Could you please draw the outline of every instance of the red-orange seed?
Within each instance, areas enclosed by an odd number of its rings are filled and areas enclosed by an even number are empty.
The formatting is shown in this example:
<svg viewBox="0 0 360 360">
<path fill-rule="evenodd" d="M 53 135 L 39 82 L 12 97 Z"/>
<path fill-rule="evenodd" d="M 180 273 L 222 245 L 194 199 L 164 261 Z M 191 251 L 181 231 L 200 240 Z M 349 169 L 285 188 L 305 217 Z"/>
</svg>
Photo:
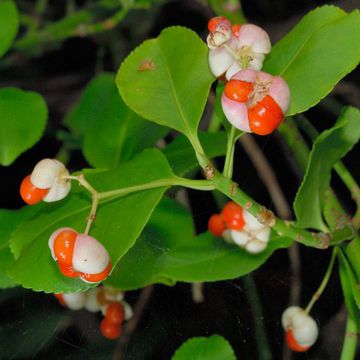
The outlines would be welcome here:
<svg viewBox="0 0 360 360">
<path fill-rule="evenodd" d="M 36 187 L 31 183 L 30 179 L 30 175 L 29 175 L 24 178 L 24 179 L 21 184 L 20 189 L 20 194 L 22 198 L 27 204 L 32 205 L 33 205 L 41 201 L 47 194 L 49 190 L 50 189 L 40 189 Z"/>
<path fill-rule="evenodd" d="M 281 109 L 275 101 L 270 95 L 267 95 L 255 105 L 248 109 L 249 126 L 252 132 L 259 135 L 267 135 L 273 132 L 280 124 L 283 118 L 283 114 Z"/>
<path fill-rule="evenodd" d="M 309 347 L 299 345 L 294 337 L 292 330 L 287 330 L 286 333 L 286 341 L 287 345 L 292 351 L 299 352 L 304 352 L 306 351 L 311 348 L 308 346 Z"/>
<path fill-rule="evenodd" d="M 66 306 L 66 304 L 64 300 L 64 298 L 62 293 L 55 293 L 54 295 L 57 299 L 61 305 Z"/>
<path fill-rule="evenodd" d="M 233 35 L 238 37 L 239 35 L 239 33 L 241 26 L 240 24 L 235 24 L 233 25 L 232 26 L 232 31 Z"/>
<path fill-rule="evenodd" d="M 125 316 L 125 312 L 123 307 L 121 303 L 117 302 L 112 302 L 107 305 L 105 316 L 108 321 L 114 324 L 120 325 L 124 320 Z"/>
<path fill-rule="evenodd" d="M 101 332 L 103 336 L 111 340 L 114 340 L 118 338 L 121 334 L 121 332 L 120 325 L 111 323 L 107 318 L 105 318 L 101 321 L 100 328 Z"/>
<path fill-rule="evenodd" d="M 211 216 L 208 222 L 208 228 L 211 233 L 215 236 L 221 236 L 224 230 L 226 229 L 224 221 L 221 215 L 219 214 L 215 214 Z"/>
<path fill-rule="evenodd" d="M 102 272 L 95 274 L 80 273 L 81 278 L 89 282 L 96 283 L 104 280 L 105 279 L 106 279 L 110 272 L 112 267 L 111 263 L 109 262 L 108 266 Z"/>
<path fill-rule="evenodd" d="M 240 102 L 244 102 L 248 101 L 249 94 L 253 91 L 253 84 L 245 81 L 239 80 L 230 80 L 230 81 L 226 83 L 224 91 L 225 94 L 229 99 Z"/>
<path fill-rule="evenodd" d="M 209 20 L 208 25 L 208 29 L 210 32 L 214 32 L 216 28 L 221 21 L 225 21 L 228 20 L 224 17 L 220 16 L 216 17 L 214 17 Z"/>
<path fill-rule="evenodd" d="M 62 274 L 67 277 L 73 278 L 78 277 L 82 274 L 81 273 L 75 270 L 74 270 L 72 266 L 62 265 L 64 264 L 59 263 L 59 269 Z"/>
<path fill-rule="evenodd" d="M 225 206 L 222 211 L 222 215 L 223 219 L 225 222 L 227 227 L 233 230 L 240 230 L 244 227 L 245 223 L 243 216 L 243 208 L 234 202 L 228 202 Z"/>
<path fill-rule="evenodd" d="M 59 263 L 64 266 L 72 266 L 73 253 L 77 235 L 76 231 L 69 230 L 65 230 L 58 234 L 54 241 L 53 246 L 53 250 L 56 257 Z"/>
</svg>

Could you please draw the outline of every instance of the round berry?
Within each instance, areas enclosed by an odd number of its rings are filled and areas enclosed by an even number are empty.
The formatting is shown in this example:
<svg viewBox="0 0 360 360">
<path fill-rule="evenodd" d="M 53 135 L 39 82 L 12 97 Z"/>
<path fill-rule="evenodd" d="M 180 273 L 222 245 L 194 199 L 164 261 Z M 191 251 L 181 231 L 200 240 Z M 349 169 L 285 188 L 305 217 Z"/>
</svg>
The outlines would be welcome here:
<svg viewBox="0 0 360 360">
<path fill-rule="evenodd" d="M 215 214 L 211 216 L 208 222 L 208 228 L 211 233 L 215 236 L 221 236 L 224 230 L 226 229 L 224 221 L 221 215 L 219 214 Z"/>
<path fill-rule="evenodd" d="M 120 325 L 112 323 L 106 318 L 105 318 L 101 321 L 100 328 L 101 332 L 103 336 L 111 340 L 114 340 L 118 338 L 121 334 L 121 332 Z"/>
<path fill-rule="evenodd" d="M 208 29 L 210 32 L 214 32 L 219 24 L 222 22 L 228 22 L 228 19 L 222 16 L 218 16 L 210 19 L 208 23 Z"/>
<path fill-rule="evenodd" d="M 296 340 L 294 336 L 293 331 L 289 329 L 289 330 L 286 331 L 286 333 L 285 337 L 287 345 L 292 351 L 299 352 L 304 352 L 311 348 L 309 347 L 311 346 L 301 346 Z"/>
<path fill-rule="evenodd" d="M 30 179 L 30 175 L 29 175 L 24 178 L 24 179 L 21 184 L 20 189 L 20 194 L 22 198 L 27 204 L 32 205 L 33 205 L 41 201 L 47 194 L 49 190 L 50 189 L 42 189 L 38 188 L 32 184 Z"/>
<path fill-rule="evenodd" d="M 117 302 L 112 302 L 107 305 L 106 310 L 105 316 L 108 321 L 114 324 L 116 324 L 120 325 L 124 320 L 125 315 L 124 308 L 121 303 Z"/>
<path fill-rule="evenodd" d="M 245 223 L 243 216 L 243 208 L 234 202 L 230 202 L 225 205 L 225 206 L 222 211 L 222 216 L 228 228 L 232 229 L 233 230 L 240 230 L 244 227 Z"/>
</svg>

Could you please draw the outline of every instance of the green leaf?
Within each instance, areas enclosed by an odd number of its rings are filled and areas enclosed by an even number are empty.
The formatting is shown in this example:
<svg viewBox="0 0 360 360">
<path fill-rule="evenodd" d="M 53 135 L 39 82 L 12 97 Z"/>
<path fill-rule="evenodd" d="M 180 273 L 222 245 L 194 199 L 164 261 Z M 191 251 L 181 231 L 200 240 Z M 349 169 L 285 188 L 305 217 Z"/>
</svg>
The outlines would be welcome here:
<svg viewBox="0 0 360 360">
<path fill-rule="evenodd" d="M 342 158 L 358 141 L 360 137 L 360 112 L 357 108 L 347 107 L 340 116 L 334 127 L 323 132 L 315 141 L 311 153 L 310 158 L 303 181 L 296 196 L 294 207 L 299 226 L 306 228 L 312 228 L 322 230 L 326 230 L 326 226 L 324 223 L 322 216 L 324 194 L 329 186 L 331 175 L 331 171 L 336 162 Z"/>
<path fill-rule="evenodd" d="M 52 260 L 48 244 L 49 236 L 57 229 L 64 227 L 71 227 L 81 233 L 85 227 L 86 218 L 89 214 L 91 203 L 89 194 L 85 190 L 74 184 L 70 196 L 62 201 L 50 204 L 41 204 L 38 212 L 30 219 L 22 224 L 12 235 L 10 242 L 11 249 L 17 260 L 9 273 L 14 280 L 26 288 L 30 288 L 36 291 L 53 292 L 76 292 L 91 287 L 78 279 L 72 279 L 66 278 L 60 274 L 57 264 Z M 122 256 L 132 247 L 167 187 L 162 187 L 130 194 L 124 197 L 108 199 L 101 202 L 90 234 L 99 240 L 107 248 L 114 268 Z M 144 184 L 162 178 L 169 178 L 173 176 L 165 157 L 156 149 L 145 151 L 129 162 L 124 164 L 119 168 L 109 171 L 84 171 L 86 179 L 99 191 L 105 191 Z"/>
<path fill-rule="evenodd" d="M 288 82 L 291 92 L 291 105 L 287 114 L 291 115 L 302 112 L 315 105 L 330 92 L 341 79 L 358 65 L 360 58 L 360 49 L 358 45 L 360 41 L 360 14 L 358 10 L 347 15 L 343 10 L 333 6 L 323 6 L 312 11 L 303 18 L 297 26 L 274 46 L 264 65 L 264 70 L 273 74 L 280 75 Z"/>
<path fill-rule="evenodd" d="M 107 283 L 124 290 L 130 290 L 140 288 L 153 283 L 173 284 L 177 281 L 193 282 L 204 281 L 215 281 L 236 278 L 254 270 L 264 263 L 276 249 L 290 246 L 292 240 L 285 238 L 273 237 L 265 251 L 257 255 L 253 255 L 234 245 L 230 245 L 221 239 L 213 236 L 208 232 L 195 237 L 191 217 L 188 211 L 181 205 L 168 199 L 163 199 L 151 217 L 148 224 L 134 246 L 121 260 Z"/>
<path fill-rule="evenodd" d="M 171 360 L 236 360 L 236 358 L 232 348 L 228 341 L 222 337 L 218 335 L 213 335 L 207 338 L 205 337 L 196 337 L 189 340 L 182 344 L 178 349 L 174 355 Z"/>
<path fill-rule="evenodd" d="M 4 166 L 10 165 L 19 155 L 34 145 L 40 138 L 45 128 L 47 116 L 47 107 L 45 102 L 39 94 L 32 92 L 28 92 L 14 88 L 4 88 L 0 90 L 0 126 L 2 130 L 0 132 L 0 164 Z"/>
<path fill-rule="evenodd" d="M 169 130 L 156 124 L 146 121 L 128 108 L 121 98 L 115 84 L 115 75 L 110 73 L 104 73 L 94 78 L 86 88 L 80 101 L 65 120 L 65 122 L 74 132 L 83 137 L 83 152 L 87 161 L 94 167 L 103 168 L 115 168 L 122 162 L 130 159 L 145 148 L 153 146 L 157 140 L 165 136 Z"/>
<path fill-rule="evenodd" d="M 13 1 L 5 0 L 0 1 L 0 57 L 2 57 L 10 47 L 14 40 L 18 31 L 19 24 L 18 13 L 15 3 Z"/>
<path fill-rule="evenodd" d="M 186 135 L 192 144 L 197 143 L 197 128 L 205 106 L 211 84 L 214 80 L 208 65 L 208 49 L 202 40 L 191 30 L 179 26 L 168 28 L 162 31 L 158 38 L 146 41 L 133 51 L 125 60 L 119 70 L 116 80 L 117 85 L 124 100 L 133 110 L 148 120 L 176 129 Z"/>
<path fill-rule="evenodd" d="M 28 207 L 18 210 L 14 210 L 0 209 L 0 225 L 1 223 L 0 232 L 0 288 L 6 288 L 18 285 L 12 281 L 8 276 L 6 272 L 9 267 L 14 263 L 14 257 L 10 250 L 9 244 L 9 240 L 12 232 L 16 229 L 19 224 L 29 218 L 34 212 L 34 208 Z"/>
<path fill-rule="evenodd" d="M 187 138 L 180 134 L 174 141 L 163 150 L 163 152 L 169 162 L 173 172 L 179 176 L 183 176 L 196 169 L 200 166 L 199 165 L 192 147 Z M 203 147 L 205 152 L 210 159 L 218 156 L 225 155 L 226 151 L 227 136 L 225 132 L 219 132 L 217 133 L 199 133 L 199 139 Z"/>
</svg>

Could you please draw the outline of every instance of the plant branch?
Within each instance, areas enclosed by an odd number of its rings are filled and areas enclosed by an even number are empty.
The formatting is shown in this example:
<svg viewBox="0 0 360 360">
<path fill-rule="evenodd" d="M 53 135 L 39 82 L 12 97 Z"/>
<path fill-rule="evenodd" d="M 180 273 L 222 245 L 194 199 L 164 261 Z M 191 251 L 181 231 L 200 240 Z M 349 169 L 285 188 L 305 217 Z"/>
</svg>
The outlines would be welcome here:
<svg viewBox="0 0 360 360">
<path fill-rule="evenodd" d="M 236 128 L 233 126 L 231 126 L 230 131 L 228 131 L 227 149 L 226 154 L 224 167 L 223 172 L 224 177 L 232 178 L 233 172 L 234 153 L 236 141 L 242 133 L 240 134 L 238 133 Z"/>
<path fill-rule="evenodd" d="M 246 293 L 247 298 L 250 305 L 253 316 L 255 331 L 255 338 L 257 346 L 258 359 L 263 360 L 272 360 L 272 355 L 267 336 L 265 329 L 263 325 L 263 314 L 261 302 L 259 296 L 254 279 L 251 273 L 242 278 L 245 287 Z"/>
<path fill-rule="evenodd" d="M 335 263 L 336 255 L 336 247 L 334 247 L 332 253 L 326 272 L 320 285 L 312 297 L 310 301 L 305 309 L 305 313 L 309 314 L 314 304 L 321 296 L 327 285 L 329 280 Z"/>
<path fill-rule="evenodd" d="M 358 337 L 356 324 L 349 316 L 348 318 L 345 333 L 343 346 L 340 360 L 351 360 L 355 359 L 357 344 L 357 337 Z"/>
</svg>

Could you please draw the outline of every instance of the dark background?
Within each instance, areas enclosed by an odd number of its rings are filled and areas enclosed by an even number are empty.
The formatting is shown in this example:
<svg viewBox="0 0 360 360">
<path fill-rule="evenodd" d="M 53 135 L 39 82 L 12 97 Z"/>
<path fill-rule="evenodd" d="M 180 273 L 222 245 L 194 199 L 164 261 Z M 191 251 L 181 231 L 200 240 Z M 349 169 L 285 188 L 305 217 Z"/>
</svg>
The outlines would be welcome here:
<svg viewBox="0 0 360 360">
<path fill-rule="evenodd" d="M 46 133 L 36 146 L 19 157 L 12 166 L 0 168 L 0 178 L 2 189 L 1 208 L 17 208 L 23 205 L 17 193 L 20 182 L 38 160 L 56 155 L 62 144 L 59 130 L 63 129 L 62 120 L 69 109 L 78 99 L 85 85 L 99 71 L 117 71 L 121 59 L 144 39 L 157 36 L 163 28 L 172 25 L 183 25 L 191 28 L 205 39 L 207 21 L 214 14 L 200 1 L 161 1 L 153 10 L 132 12 L 118 27 L 110 32 L 83 38 L 71 38 L 57 44 L 48 44 L 35 55 L 21 49 L 11 51 L 0 66 L 0 86 L 15 86 L 40 92 L 47 101 L 50 113 Z M 193 304 L 190 284 L 178 284 L 173 287 L 155 286 L 136 332 L 132 336 L 124 352 L 124 359 L 169 359 L 179 345 L 192 336 L 222 335 L 231 343 L 239 359 L 257 359 L 254 326 L 254 321 L 264 325 L 268 336 L 274 359 L 290 359 L 289 354 L 283 355 L 283 334 L 280 323 L 281 314 L 288 305 L 291 277 L 289 258 L 286 249 L 275 252 L 270 260 L 253 274 L 265 316 L 254 319 L 243 282 L 239 279 L 206 284 L 204 289 L 205 301 L 201 304 Z M 85 311 L 71 312 L 60 307 L 52 296 L 16 288 L 0 291 L 0 299 L 2 319 L 0 327 L 0 358 L 73 359 L 111 359 L 116 343 L 103 339 L 99 332 L 100 315 L 89 314 Z M 295 355 L 293 359 L 339 359 L 346 317 L 339 280 L 335 271 L 325 292 L 314 308 L 312 313 L 320 328 L 320 338 L 311 350 L 304 354 Z M 274 42 L 286 34 L 307 11 L 327 2 L 307 0 L 249 0 L 241 2 L 247 20 L 265 28 Z M 345 103 L 360 107 L 359 72 L 358 68 L 340 83 L 328 98 L 306 114 L 320 131 L 331 126 Z M 289 161 L 290 155 L 276 134 L 255 139 L 276 173 L 282 188 L 291 204 L 301 179 L 301 172 Z M 300 246 L 301 276 L 298 280 L 302 287 L 300 305 L 305 306 L 321 281 L 329 259 L 329 251 L 315 250 Z M 272 202 L 253 165 L 239 144 L 235 158 L 235 179 L 243 189 L 265 206 L 272 207 Z M 211 195 L 190 191 L 188 195 L 198 231 L 205 231 L 208 217 L 218 210 Z M 64 16 L 65 1 L 50 2 L 45 15 L 47 20 L 55 21 Z M 358 166 L 359 147 L 357 145 L 344 160 L 356 179 L 360 180 L 360 170 Z M 355 209 L 347 191 L 334 175 L 333 186 L 351 213 Z M 87 165 L 79 150 L 71 151 L 70 169 L 77 170 Z M 358 8 L 360 1 L 334 1 L 333 3 L 347 10 Z M 19 8 L 29 12 L 34 5 L 34 1 L 16 1 Z M 136 303 L 139 292 L 129 292 L 126 299 L 132 304 Z M 76 1 L 79 7 L 87 5 L 88 1 Z"/>
</svg>

